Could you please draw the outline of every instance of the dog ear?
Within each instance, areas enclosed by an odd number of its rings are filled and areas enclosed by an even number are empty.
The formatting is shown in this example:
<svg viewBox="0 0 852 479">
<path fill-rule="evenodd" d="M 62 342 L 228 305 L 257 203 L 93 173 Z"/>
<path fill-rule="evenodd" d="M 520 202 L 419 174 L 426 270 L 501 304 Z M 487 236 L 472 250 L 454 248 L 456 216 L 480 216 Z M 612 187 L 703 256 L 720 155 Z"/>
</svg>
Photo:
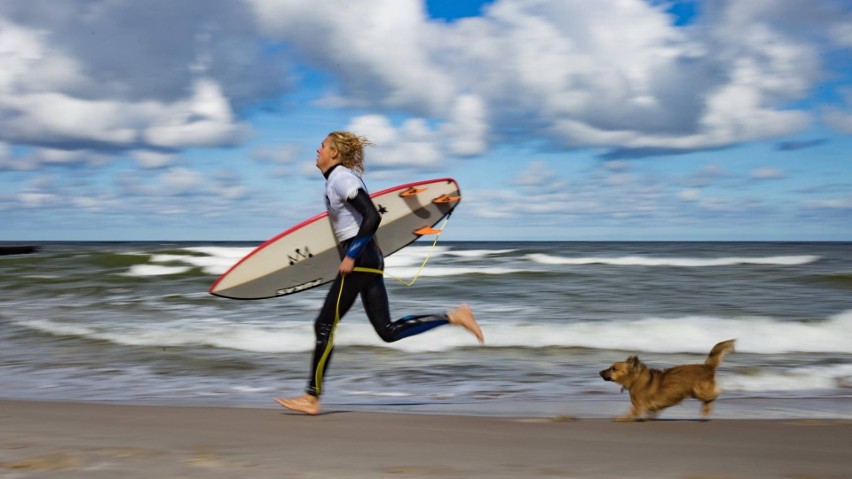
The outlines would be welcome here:
<svg viewBox="0 0 852 479">
<path fill-rule="evenodd" d="M 638 368 L 641 363 L 641 362 L 638 357 L 639 356 L 634 355 L 630 356 L 627 360 L 628 365 L 632 368 Z"/>
</svg>

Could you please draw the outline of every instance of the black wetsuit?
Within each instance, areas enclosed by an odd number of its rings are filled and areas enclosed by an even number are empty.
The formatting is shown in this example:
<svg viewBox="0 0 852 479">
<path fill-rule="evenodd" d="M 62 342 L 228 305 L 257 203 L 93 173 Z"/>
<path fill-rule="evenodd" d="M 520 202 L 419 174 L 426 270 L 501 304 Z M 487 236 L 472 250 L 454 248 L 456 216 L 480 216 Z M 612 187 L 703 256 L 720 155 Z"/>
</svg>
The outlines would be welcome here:
<svg viewBox="0 0 852 479">
<path fill-rule="evenodd" d="M 337 321 L 344 316 L 354 303 L 355 299 L 360 295 L 366 313 L 375 330 L 385 342 L 393 342 L 449 323 L 446 313 L 407 316 L 395 321 L 391 321 L 387 293 L 382 274 L 354 271 L 344 277 L 339 274 L 333 282 L 320 312 L 315 322 L 316 346 L 313 358 L 311 374 L 306 392 L 317 397 L 322 393 L 323 380 L 333 352 L 333 336 Z M 363 217 L 357 236 L 341 242 L 341 260 L 346 256 L 354 258 L 356 267 L 384 270 L 384 258 L 374 236 L 382 219 L 366 191 L 360 188 L 356 195 L 346 201 Z"/>
</svg>

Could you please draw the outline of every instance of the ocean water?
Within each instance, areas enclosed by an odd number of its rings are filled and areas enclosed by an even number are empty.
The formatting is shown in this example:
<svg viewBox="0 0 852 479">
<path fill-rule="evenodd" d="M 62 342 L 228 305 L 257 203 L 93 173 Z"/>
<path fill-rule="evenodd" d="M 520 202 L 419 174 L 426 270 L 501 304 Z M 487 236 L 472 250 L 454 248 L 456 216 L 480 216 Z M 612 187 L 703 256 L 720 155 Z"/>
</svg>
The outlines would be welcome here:
<svg viewBox="0 0 852 479">
<path fill-rule="evenodd" d="M 702 361 L 715 343 L 736 337 L 736 352 L 728 356 L 716 375 L 723 391 L 714 418 L 852 418 L 852 243 L 542 242 L 438 242 L 418 242 L 387 258 L 387 282 L 393 316 L 442 311 L 465 301 L 474 309 L 486 336 L 485 347 L 460 328 L 446 326 L 391 344 L 384 344 L 373 331 L 359 304 L 344 317 L 337 331 L 335 355 L 326 380 L 325 410 L 365 410 L 454 414 L 607 417 L 625 412 L 630 400 L 615 384 L 602 381 L 597 372 L 635 353 L 652 368 Z M 276 408 L 272 396 L 301 394 L 306 381 L 313 344 L 313 322 L 329 285 L 275 299 L 240 302 L 207 294 L 210 284 L 259 243 L 86 242 L 82 243 L 43 243 L 36 254 L 0 257 L 0 398 Z M 689 400 L 662 413 L 660 418 L 698 418 L 700 402 Z M 427 255 L 429 259 L 414 285 L 407 287 L 392 278 L 413 279 Z"/>
</svg>

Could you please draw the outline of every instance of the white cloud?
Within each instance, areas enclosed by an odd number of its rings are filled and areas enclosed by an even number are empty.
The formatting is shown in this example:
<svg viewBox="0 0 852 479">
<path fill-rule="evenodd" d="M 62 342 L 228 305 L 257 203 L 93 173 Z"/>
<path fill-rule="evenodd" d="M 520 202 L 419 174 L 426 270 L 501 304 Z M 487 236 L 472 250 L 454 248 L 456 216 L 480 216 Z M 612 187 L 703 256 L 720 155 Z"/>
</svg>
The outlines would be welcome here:
<svg viewBox="0 0 852 479">
<path fill-rule="evenodd" d="M 689 189 L 684 189 L 677 193 L 677 197 L 683 201 L 691 202 L 695 202 L 701 200 L 701 193 L 700 189 L 694 188 L 687 188 Z"/>
<path fill-rule="evenodd" d="M 160 147 L 216 146 L 237 143 L 247 132 L 247 127 L 235 121 L 228 102 L 215 82 L 208 80 L 199 80 L 192 86 L 191 97 L 170 103 L 147 101 L 130 103 L 120 100 L 96 100 L 74 97 L 64 93 L 48 92 L 40 93 L 0 92 L 0 110 L 6 119 L 0 118 L 1 133 L 8 141 L 37 144 L 88 143 L 126 147 L 145 145 Z"/>
<path fill-rule="evenodd" d="M 131 157 L 136 160 L 137 164 L 144 169 L 159 169 L 171 165 L 174 161 L 175 154 L 164 153 L 146 150 L 138 150 L 130 153 Z"/>
<path fill-rule="evenodd" d="M 159 176 L 158 181 L 162 189 L 159 194 L 162 195 L 181 196 L 193 192 L 202 184 L 202 175 L 195 171 L 180 167 L 176 167 L 170 169 Z"/>
<path fill-rule="evenodd" d="M 836 210 L 852 210 L 852 197 L 847 197 L 845 198 L 835 198 L 831 199 L 815 200 L 808 203 L 808 206 L 815 208 L 822 208 Z"/>
<path fill-rule="evenodd" d="M 703 165 L 699 170 L 685 178 L 683 182 L 690 187 L 695 188 L 700 188 L 709 186 L 718 182 L 733 177 L 730 174 L 725 172 L 722 167 L 716 164 Z"/>
<path fill-rule="evenodd" d="M 305 162 L 298 165 L 297 169 L 301 176 L 308 178 L 316 178 L 320 174 L 318 169 L 314 163 L 309 163 Z"/>
<path fill-rule="evenodd" d="M 232 185 L 228 186 L 221 186 L 213 188 L 212 192 L 217 195 L 228 200 L 235 200 L 247 198 L 249 194 L 249 190 L 245 186 L 241 185 Z"/>
<path fill-rule="evenodd" d="M 112 210 L 121 205 L 116 199 L 106 195 L 101 195 L 99 196 L 77 196 L 71 198 L 71 203 L 75 208 L 79 208 L 91 212 L 102 212 Z"/>
<path fill-rule="evenodd" d="M 815 25 L 841 22 L 827 2 L 804 9 L 795 2 L 743 2 L 721 1 L 705 6 L 708 13 L 695 28 L 676 27 L 661 7 L 641 0 L 601 0 L 592 7 L 588 2 L 557 0 L 497 0 L 486 8 L 483 16 L 449 23 L 428 21 L 418 1 L 335 0 L 326 2 L 254 0 L 250 1 L 266 34 L 292 42 L 306 57 L 340 79 L 339 97 L 357 105 L 401 109 L 461 127 L 448 148 L 455 155 L 482 154 L 486 133 L 501 142 L 515 135 L 553 140 L 567 147 L 595 146 L 685 149 L 713 148 L 785 135 L 805 129 L 811 120 L 809 114 L 787 108 L 790 101 L 802 98 L 823 75 L 818 41 L 813 35 Z"/>
<path fill-rule="evenodd" d="M 615 186 L 624 186 L 633 183 L 635 179 L 634 175 L 627 173 L 619 173 L 617 174 L 610 174 L 605 177 L 605 182 L 610 185 Z"/>
<path fill-rule="evenodd" d="M 94 150 L 81 149 L 69 150 L 50 148 L 31 148 L 15 154 L 8 147 L 2 148 L 4 144 L 0 142 L 0 170 L 25 171 L 33 171 L 42 166 L 71 167 L 101 167 L 109 163 L 112 159 L 112 155 Z"/>
<path fill-rule="evenodd" d="M 486 107 L 482 99 L 474 95 L 464 95 L 459 97 L 456 103 L 450 112 L 449 121 L 442 126 L 443 134 L 447 139 L 448 143 L 447 149 L 451 154 L 461 156 L 475 156 L 485 153 L 488 148 L 487 140 L 488 130 L 488 123 Z"/>
<path fill-rule="evenodd" d="M 746 207 L 739 199 L 731 197 L 719 196 L 714 196 L 710 197 L 702 197 L 698 203 L 699 207 L 705 210 L 720 213 L 735 213 L 744 210 Z"/>
<path fill-rule="evenodd" d="M 248 132 L 248 126 L 234 121 L 234 116 L 229 103 L 223 95 L 219 85 L 210 80 L 198 80 L 193 86 L 193 96 L 187 100 L 177 102 L 157 111 L 148 128 L 142 132 L 142 137 L 150 145 L 177 148 L 191 146 L 218 146 L 238 143 Z"/>
<path fill-rule="evenodd" d="M 55 202 L 59 199 L 57 196 L 49 193 L 35 192 L 22 192 L 17 195 L 17 198 L 21 205 L 26 208 L 33 208 L 42 207 Z"/>
<path fill-rule="evenodd" d="M 833 108 L 826 111 L 823 116 L 823 120 L 825 124 L 838 131 L 845 134 L 852 134 L 852 112 L 847 112 Z"/>
<path fill-rule="evenodd" d="M 391 124 L 388 118 L 382 115 L 363 115 L 353 119 L 346 128 L 360 135 L 365 136 L 376 145 L 386 145 L 394 143 L 398 141 L 397 131 Z"/>
<path fill-rule="evenodd" d="M 844 101 L 843 107 L 826 107 L 823 112 L 822 119 L 826 125 L 842 133 L 852 134 L 852 88 L 848 87 L 840 89 L 840 93 Z"/>
<path fill-rule="evenodd" d="M 619 160 L 613 160 L 609 161 L 603 162 L 603 166 L 606 170 L 614 172 L 623 172 L 629 170 L 631 167 L 631 163 L 627 161 Z"/>
<path fill-rule="evenodd" d="M 108 163 L 110 159 L 109 156 L 97 151 L 83 150 L 67 150 L 48 148 L 40 148 L 34 150 L 32 156 L 39 164 L 48 165 L 70 166 L 79 165 L 102 166 Z"/>
<path fill-rule="evenodd" d="M 553 184 L 554 180 L 556 179 L 553 168 L 543 161 L 529 161 L 527 168 L 514 177 L 511 183 L 518 186 L 529 187 L 540 190 Z M 563 185 L 559 183 L 560 188 Z"/>
<path fill-rule="evenodd" d="M 270 36 L 288 41 L 313 62 L 326 66 L 329 71 L 340 78 L 343 95 L 337 100 L 346 99 L 355 104 L 372 103 L 386 107 L 402 107 L 412 109 L 419 114 L 445 110 L 450 103 L 454 93 L 451 79 L 443 73 L 439 63 L 433 57 L 436 53 L 434 43 L 441 35 L 441 27 L 427 23 L 422 3 L 414 0 L 329 0 L 321 2 L 310 0 L 293 0 L 285 2 L 270 0 L 248 0 L 263 31 Z"/>
<path fill-rule="evenodd" d="M 366 167 L 368 172 L 372 168 L 382 169 L 389 168 L 416 168 L 425 169 L 436 168 L 441 165 L 442 155 L 437 142 L 438 135 L 423 120 L 415 119 L 405 121 L 399 128 L 394 127 L 386 117 L 379 115 L 364 115 L 353 119 L 347 127 L 347 129 L 367 137 L 376 145 L 367 154 Z"/>
<path fill-rule="evenodd" d="M 831 37 L 835 43 L 843 47 L 852 48 L 852 18 L 851 18 L 844 22 L 838 22 L 830 27 Z"/>
<path fill-rule="evenodd" d="M 300 155 L 306 159 L 314 155 L 306 155 L 298 145 L 292 144 L 285 144 L 283 145 L 271 146 L 267 145 L 258 148 L 251 153 L 252 157 L 260 161 L 280 165 L 289 165 L 295 163 L 300 157 Z"/>
<path fill-rule="evenodd" d="M 148 147 L 176 148 L 230 145 L 243 140 L 248 128 L 234 116 L 235 107 L 284 90 L 282 57 L 264 55 L 253 28 L 253 19 L 244 4 L 220 0 L 175 2 L 154 0 L 140 4 L 132 2 L 100 2 L 70 1 L 59 4 L 39 0 L 24 2 L 3 2 L 0 6 L 0 141 L 68 149 L 105 148 L 144 149 Z"/>
<path fill-rule="evenodd" d="M 476 216 L 489 219 L 509 219 L 530 226 L 548 224 L 553 226 L 581 221 L 585 225 L 598 225 L 615 222 L 622 224 L 629 222 L 645 225 L 649 218 L 671 217 L 674 207 L 666 182 L 661 180 L 652 173 L 644 172 L 612 174 L 604 165 L 580 177 L 574 174 L 568 179 L 562 169 L 542 161 L 531 161 L 526 169 L 513 176 L 510 185 L 523 187 L 519 189 L 505 188 L 488 192 L 476 191 L 467 191 L 465 201 L 468 207 L 472 207 Z"/>
<path fill-rule="evenodd" d="M 0 170 L 8 169 L 12 169 L 14 163 L 12 160 L 12 156 L 10 152 L 9 145 L 1 141 L 0 142 Z"/>
<path fill-rule="evenodd" d="M 784 173 L 780 170 L 775 168 L 769 167 L 764 167 L 756 169 L 751 172 L 751 178 L 761 180 L 767 180 L 780 179 L 785 177 Z"/>
<path fill-rule="evenodd" d="M 6 96 L 0 99 L 0 108 L 15 117 L 15 121 L 6 122 L 5 134 L 9 140 L 26 143 L 55 143 L 61 141 L 86 141 L 109 144 L 128 145 L 136 140 L 136 134 L 133 129 L 124 127 L 129 112 L 117 102 L 83 100 L 56 93 L 39 93 L 20 96 Z M 149 105 L 144 105 L 144 110 L 150 110 Z"/>
<path fill-rule="evenodd" d="M 810 115 L 787 107 L 827 74 L 821 62 L 821 38 L 846 46 L 845 27 L 851 20 L 826 1 L 803 7 L 795 1 L 717 1 L 704 4 L 696 26 L 676 27 L 662 5 L 642 0 L 600 0 L 594 4 L 575 0 L 497 0 L 485 7 L 483 16 L 450 22 L 429 20 L 420 0 L 270 0 L 173 2 L 153 0 L 142 5 L 129 2 L 66 2 L 56 8 L 25 8 L 23 2 L 0 6 L 0 140 L 12 143 L 51 144 L 59 147 L 180 148 L 228 145 L 244 142 L 248 131 L 239 118 L 241 105 L 284 93 L 288 62 L 302 61 L 332 77 L 326 100 L 333 98 L 337 106 L 359 106 L 378 114 L 400 114 L 424 120 L 431 134 L 401 126 L 395 133 L 418 135 L 409 148 L 433 166 L 437 155 L 474 156 L 484 154 L 493 142 L 545 140 L 567 148 L 588 147 L 695 149 L 718 147 L 781 136 L 807 128 Z M 270 41 L 279 41 L 298 57 L 265 53 L 255 35 L 258 30 Z M 849 121 L 845 111 L 828 112 L 825 121 L 846 132 Z M 385 151 L 384 164 L 398 164 L 402 158 Z"/>
</svg>

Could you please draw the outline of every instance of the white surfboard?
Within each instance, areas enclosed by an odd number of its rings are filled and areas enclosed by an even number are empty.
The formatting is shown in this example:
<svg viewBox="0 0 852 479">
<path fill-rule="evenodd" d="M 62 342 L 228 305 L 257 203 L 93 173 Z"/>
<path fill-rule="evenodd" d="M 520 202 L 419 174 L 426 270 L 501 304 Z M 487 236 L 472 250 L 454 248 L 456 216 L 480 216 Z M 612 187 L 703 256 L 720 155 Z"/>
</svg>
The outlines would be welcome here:
<svg viewBox="0 0 852 479">
<path fill-rule="evenodd" d="M 218 296 L 235 299 L 263 299 L 291 294 L 328 283 L 336 277 L 341 260 L 341 254 L 327 214 L 322 213 L 287 230 L 262 244 L 234 265 L 210 287 L 209 292 Z M 462 198 L 457 182 L 449 177 L 405 184 L 374 193 L 371 197 L 382 218 L 376 236 L 377 242 L 386 257 L 425 235 L 438 233 L 431 228 L 452 212 Z"/>
</svg>

